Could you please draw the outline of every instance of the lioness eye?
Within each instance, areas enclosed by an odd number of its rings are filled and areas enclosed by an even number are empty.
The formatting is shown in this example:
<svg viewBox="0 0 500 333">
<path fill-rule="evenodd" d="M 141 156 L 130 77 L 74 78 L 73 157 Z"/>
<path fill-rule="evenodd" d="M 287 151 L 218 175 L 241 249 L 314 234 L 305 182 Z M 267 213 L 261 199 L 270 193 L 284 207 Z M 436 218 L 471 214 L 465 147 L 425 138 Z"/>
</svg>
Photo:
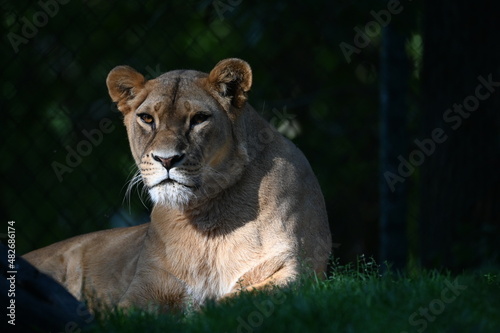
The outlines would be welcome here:
<svg viewBox="0 0 500 333">
<path fill-rule="evenodd" d="M 190 121 L 190 126 L 192 127 L 200 124 L 206 121 L 210 116 L 210 115 L 203 113 L 198 113 L 192 117 Z"/>
<path fill-rule="evenodd" d="M 144 113 L 140 114 L 137 116 L 145 123 L 150 125 L 154 123 L 154 119 L 151 115 Z"/>
</svg>

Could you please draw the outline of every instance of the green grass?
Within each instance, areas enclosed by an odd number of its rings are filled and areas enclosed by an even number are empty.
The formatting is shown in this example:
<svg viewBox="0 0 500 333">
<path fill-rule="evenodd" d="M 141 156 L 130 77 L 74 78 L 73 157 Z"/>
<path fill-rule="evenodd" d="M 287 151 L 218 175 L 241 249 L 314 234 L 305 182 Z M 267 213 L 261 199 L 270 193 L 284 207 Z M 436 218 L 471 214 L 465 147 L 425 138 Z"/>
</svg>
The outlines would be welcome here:
<svg viewBox="0 0 500 333">
<path fill-rule="evenodd" d="M 491 269 L 488 273 L 465 273 L 457 276 L 431 271 L 400 275 L 388 273 L 380 275 L 378 267 L 374 262 L 361 260 L 356 267 L 336 265 L 330 278 L 326 280 L 304 278 L 302 282 L 289 288 L 276 289 L 272 292 L 244 293 L 223 304 L 209 303 L 202 310 L 183 314 L 158 315 L 139 311 L 106 314 L 105 319 L 95 320 L 88 332 L 239 332 L 243 333 L 260 332 L 441 332 L 500 332 L 500 271 Z"/>
</svg>

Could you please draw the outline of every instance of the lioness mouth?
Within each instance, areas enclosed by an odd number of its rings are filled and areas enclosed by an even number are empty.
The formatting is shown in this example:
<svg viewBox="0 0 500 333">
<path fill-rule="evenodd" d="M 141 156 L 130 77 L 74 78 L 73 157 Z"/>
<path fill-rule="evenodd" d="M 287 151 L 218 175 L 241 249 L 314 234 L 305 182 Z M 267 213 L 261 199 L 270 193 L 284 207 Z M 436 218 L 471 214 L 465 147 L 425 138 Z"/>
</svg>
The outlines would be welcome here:
<svg viewBox="0 0 500 333">
<path fill-rule="evenodd" d="M 160 182 L 156 184 L 151 187 L 152 188 L 162 185 L 170 184 L 174 184 L 176 183 L 181 185 L 183 185 L 179 183 L 170 178 L 167 178 L 165 179 Z"/>
<path fill-rule="evenodd" d="M 171 178 L 167 178 L 156 184 L 149 188 L 153 188 L 162 185 L 170 184 L 174 184 L 181 185 L 190 188 L 192 187 L 187 185 L 174 180 Z"/>
</svg>

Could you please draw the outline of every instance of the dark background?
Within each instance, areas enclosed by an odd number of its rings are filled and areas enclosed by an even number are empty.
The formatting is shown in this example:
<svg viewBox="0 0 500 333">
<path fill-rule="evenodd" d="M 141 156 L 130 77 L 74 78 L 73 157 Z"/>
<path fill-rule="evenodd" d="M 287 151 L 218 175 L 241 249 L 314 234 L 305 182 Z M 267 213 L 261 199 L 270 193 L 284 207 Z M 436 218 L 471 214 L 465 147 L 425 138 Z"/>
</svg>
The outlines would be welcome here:
<svg viewBox="0 0 500 333">
<path fill-rule="evenodd" d="M 116 65 L 129 64 L 151 79 L 168 70 L 187 68 L 208 72 L 221 58 L 238 57 L 250 62 L 254 77 L 250 103 L 305 153 L 318 177 L 325 196 L 335 245 L 334 256 L 347 263 L 362 254 L 375 257 L 379 262 L 388 260 L 396 267 L 447 267 L 455 270 L 498 264 L 500 225 L 500 116 L 499 112 L 500 96 L 494 82 L 500 82 L 499 10 L 493 1 L 284 1 L 253 2 L 245 0 L 187 1 L 42 1 L 38 2 L 14 1 L 1 2 L 1 126 L 0 161 L 2 187 L 0 209 L 6 233 L 8 220 L 15 220 L 17 253 L 23 253 L 75 235 L 111 227 L 147 222 L 151 204 L 140 189 L 125 197 L 127 182 L 135 171 L 121 117 L 108 97 L 105 81 L 108 72 Z M 434 130 L 441 129 L 446 141 L 430 143 Z M 489 79 L 494 83 L 480 89 L 482 100 L 476 96 L 477 87 Z M 81 150 L 85 156 L 67 158 L 69 152 Z M 466 105 L 468 109 L 459 114 L 453 105 Z M 84 135 L 93 132 L 94 144 Z M 100 127 L 103 121 L 112 123 L 105 129 Z"/>
</svg>

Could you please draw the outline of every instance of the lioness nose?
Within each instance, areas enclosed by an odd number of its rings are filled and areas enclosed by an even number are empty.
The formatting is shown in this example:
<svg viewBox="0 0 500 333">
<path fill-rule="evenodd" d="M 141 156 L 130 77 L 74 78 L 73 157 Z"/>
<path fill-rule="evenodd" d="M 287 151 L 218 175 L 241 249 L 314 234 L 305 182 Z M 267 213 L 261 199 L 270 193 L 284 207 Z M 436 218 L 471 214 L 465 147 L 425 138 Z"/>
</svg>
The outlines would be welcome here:
<svg viewBox="0 0 500 333">
<path fill-rule="evenodd" d="M 180 155 L 175 155 L 168 157 L 161 157 L 156 155 L 152 155 L 153 159 L 161 163 L 163 167 L 169 170 L 177 164 L 184 158 L 184 154 Z"/>
</svg>

